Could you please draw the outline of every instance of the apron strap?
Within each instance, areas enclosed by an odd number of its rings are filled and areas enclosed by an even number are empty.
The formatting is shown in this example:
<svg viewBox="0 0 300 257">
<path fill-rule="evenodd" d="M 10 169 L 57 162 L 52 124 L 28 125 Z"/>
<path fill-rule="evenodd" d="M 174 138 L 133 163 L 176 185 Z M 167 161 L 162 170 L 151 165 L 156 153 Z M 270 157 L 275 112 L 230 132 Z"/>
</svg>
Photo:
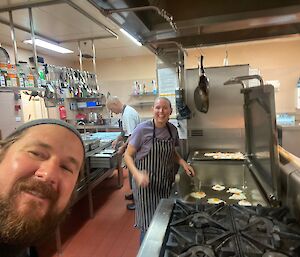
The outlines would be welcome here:
<svg viewBox="0 0 300 257">
<path fill-rule="evenodd" d="M 155 128 L 155 124 L 154 119 L 152 120 L 153 124 L 153 141 L 152 139 L 153 143 L 154 145 L 154 141 L 156 137 Z M 166 126 L 167 128 L 170 136 L 169 139 L 173 138 L 172 137 L 172 135 L 170 127 L 167 121 Z"/>
</svg>

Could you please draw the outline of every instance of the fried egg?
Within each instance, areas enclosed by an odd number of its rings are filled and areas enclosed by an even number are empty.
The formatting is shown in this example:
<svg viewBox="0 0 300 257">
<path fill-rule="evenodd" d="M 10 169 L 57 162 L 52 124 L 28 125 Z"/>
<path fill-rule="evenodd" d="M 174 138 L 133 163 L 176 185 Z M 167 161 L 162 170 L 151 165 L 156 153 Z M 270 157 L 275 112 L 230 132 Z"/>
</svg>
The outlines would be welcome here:
<svg viewBox="0 0 300 257">
<path fill-rule="evenodd" d="M 238 203 L 239 205 L 244 206 L 251 206 L 253 205 L 249 202 L 245 200 L 240 200 Z"/>
<path fill-rule="evenodd" d="M 229 188 L 226 192 L 234 194 L 238 193 L 242 193 L 242 190 L 241 190 L 237 188 Z"/>
<path fill-rule="evenodd" d="M 194 192 L 190 193 L 191 196 L 198 199 L 202 199 L 202 198 L 206 197 L 206 193 L 202 191 L 197 191 L 199 192 Z"/>
<path fill-rule="evenodd" d="M 217 184 L 213 186 L 212 189 L 216 191 L 221 191 L 225 189 L 225 186 Z"/>
<path fill-rule="evenodd" d="M 238 200 L 242 200 L 246 199 L 246 196 L 242 193 L 236 193 L 232 194 L 229 198 L 229 199 Z"/>
<path fill-rule="evenodd" d="M 208 204 L 213 204 L 226 203 L 226 202 L 218 198 L 209 198 L 207 201 Z"/>
</svg>

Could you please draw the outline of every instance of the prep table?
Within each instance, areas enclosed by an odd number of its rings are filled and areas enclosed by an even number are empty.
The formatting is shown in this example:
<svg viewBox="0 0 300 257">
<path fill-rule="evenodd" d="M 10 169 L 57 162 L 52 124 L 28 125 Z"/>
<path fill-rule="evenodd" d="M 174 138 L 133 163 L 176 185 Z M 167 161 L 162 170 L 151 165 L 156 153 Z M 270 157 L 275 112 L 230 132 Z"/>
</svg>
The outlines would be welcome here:
<svg viewBox="0 0 300 257">
<path fill-rule="evenodd" d="M 84 173 L 79 182 L 76 190 L 77 192 L 76 196 L 73 201 L 72 205 L 76 203 L 80 199 L 87 194 L 89 203 L 89 214 L 92 219 L 94 215 L 93 198 L 93 189 L 106 178 L 110 176 L 117 167 L 118 173 L 118 188 L 121 188 L 123 185 L 123 174 L 119 159 L 116 151 L 111 149 L 111 145 L 112 141 L 116 139 L 122 132 L 98 132 L 96 133 L 87 133 L 81 134 L 83 141 L 85 145 L 85 169 Z M 110 148 L 110 154 L 104 156 L 105 160 L 107 160 L 112 164 L 108 166 L 106 161 L 104 166 L 97 166 L 95 167 L 91 165 L 91 159 L 96 158 L 98 154 L 106 151 Z M 60 231 L 59 226 L 56 232 L 56 241 L 57 251 L 60 255 L 62 253 Z M 113 159 L 112 162 L 109 160 Z"/>
<path fill-rule="evenodd" d="M 88 187 L 88 191 L 90 211 L 90 216 L 93 217 L 93 208 L 92 193 L 92 189 L 96 186 L 107 177 L 111 175 L 113 171 L 117 168 L 118 170 L 118 186 L 120 189 L 123 185 L 123 173 L 119 163 L 121 159 L 118 155 L 116 150 L 110 147 L 113 140 L 115 140 L 122 132 L 99 132 L 95 133 L 86 133 L 81 136 L 86 146 L 86 151 L 85 172 L 85 176 L 81 180 L 77 189 L 77 191 L 81 191 L 86 187 Z"/>
</svg>

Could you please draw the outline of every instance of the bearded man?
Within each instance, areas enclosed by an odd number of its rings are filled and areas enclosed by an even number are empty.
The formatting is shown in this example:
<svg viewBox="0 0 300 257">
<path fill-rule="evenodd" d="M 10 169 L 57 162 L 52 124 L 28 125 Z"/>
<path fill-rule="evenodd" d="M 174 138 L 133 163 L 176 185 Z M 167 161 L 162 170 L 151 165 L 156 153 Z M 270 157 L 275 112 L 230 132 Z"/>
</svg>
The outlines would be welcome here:
<svg viewBox="0 0 300 257">
<path fill-rule="evenodd" d="M 52 233 L 65 216 L 67 212 L 79 176 L 84 164 L 84 145 L 79 133 L 74 127 L 63 121 L 52 119 L 41 119 L 25 123 L 0 143 L 0 256 L 6 257 L 25 256 L 26 248 Z"/>
</svg>

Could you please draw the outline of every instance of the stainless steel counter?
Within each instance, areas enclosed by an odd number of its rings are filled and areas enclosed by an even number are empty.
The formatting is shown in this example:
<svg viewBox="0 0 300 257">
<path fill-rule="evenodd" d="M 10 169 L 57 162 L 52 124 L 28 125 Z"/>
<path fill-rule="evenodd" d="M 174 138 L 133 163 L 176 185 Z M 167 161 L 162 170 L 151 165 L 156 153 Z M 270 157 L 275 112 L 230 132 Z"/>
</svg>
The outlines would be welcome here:
<svg viewBox="0 0 300 257">
<path fill-rule="evenodd" d="M 142 244 L 139 250 L 137 257 L 158 257 L 160 253 L 163 241 L 173 208 L 175 200 L 171 199 L 162 199 L 159 204 L 153 218 L 153 222 L 151 223 L 149 228 L 146 234 Z"/>
<path fill-rule="evenodd" d="M 299 125 L 289 126 L 278 125 L 278 136 L 280 145 L 288 151 L 298 157 L 300 157 L 300 150 L 299 146 L 300 142 L 300 127 Z"/>
<path fill-rule="evenodd" d="M 100 131 L 102 130 L 107 131 L 112 130 L 117 131 L 115 130 L 121 131 L 120 127 L 116 124 L 117 125 L 98 125 L 87 124 L 87 125 L 83 126 L 85 125 L 76 125 L 76 128 L 79 130 L 88 130 L 86 131 L 93 130 Z"/>
</svg>

